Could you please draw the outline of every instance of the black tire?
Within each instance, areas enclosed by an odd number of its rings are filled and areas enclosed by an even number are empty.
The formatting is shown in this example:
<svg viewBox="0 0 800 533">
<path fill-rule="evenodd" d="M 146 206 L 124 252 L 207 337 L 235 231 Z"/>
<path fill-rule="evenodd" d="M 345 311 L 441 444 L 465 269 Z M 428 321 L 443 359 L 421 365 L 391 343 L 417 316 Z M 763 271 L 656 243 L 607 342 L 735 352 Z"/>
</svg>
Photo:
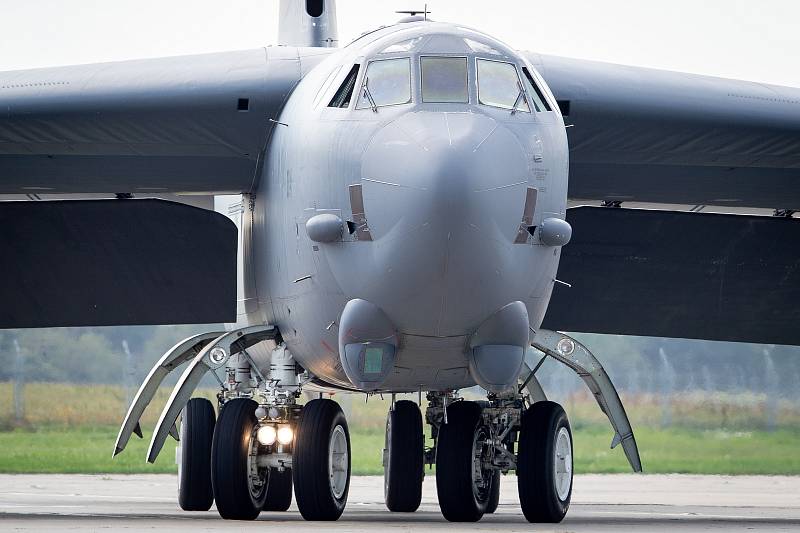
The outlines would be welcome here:
<svg viewBox="0 0 800 533">
<path fill-rule="evenodd" d="M 290 507 L 292 499 L 292 474 L 291 469 L 285 468 L 283 472 L 279 472 L 277 468 L 271 468 L 269 474 L 266 499 L 262 511 L 286 511 Z"/>
<path fill-rule="evenodd" d="M 480 425 L 482 408 L 475 402 L 461 401 L 453 404 L 447 408 L 448 423 L 440 426 L 437 442 L 436 459 L 436 477 L 438 498 L 442 514 L 448 521 L 459 522 L 474 522 L 479 520 L 486 511 L 490 490 L 488 485 L 478 492 L 473 488 L 473 445 L 479 432 L 485 431 Z"/>
<path fill-rule="evenodd" d="M 523 414 L 518 453 L 517 476 L 520 501 L 523 513 L 529 522 L 557 523 L 562 521 L 569 507 L 572 489 L 572 435 L 566 413 L 559 404 L 552 402 L 536 402 Z M 564 497 L 560 497 L 556 488 L 555 450 L 557 440 L 563 427 L 569 437 L 569 488 Z"/>
<path fill-rule="evenodd" d="M 396 401 L 392 411 L 388 413 L 385 444 L 387 460 L 384 475 L 384 489 L 387 508 L 393 512 L 415 512 L 421 503 L 424 472 L 424 438 L 421 412 L 417 404 L 407 400 Z"/>
<path fill-rule="evenodd" d="M 328 399 L 316 399 L 307 403 L 302 409 L 296 432 L 292 470 L 296 502 L 301 515 L 307 520 L 326 521 L 338 520 L 344 510 L 348 496 L 351 470 L 351 453 L 349 432 L 344 414 L 337 403 Z M 338 428 L 342 429 L 347 451 L 346 468 L 339 473 L 345 475 L 341 493 L 335 494 L 329 478 L 329 446 L 334 435 L 342 436 Z"/>
<path fill-rule="evenodd" d="M 500 488 L 501 478 L 501 473 L 499 470 L 495 470 L 493 475 L 491 491 L 488 499 L 485 514 L 493 514 L 497 509 L 499 505 Z"/>
<path fill-rule="evenodd" d="M 214 407 L 209 400 L 202 398 L 194 398 L 189 400 L 183 411 L 180 433 L 181 458 L 178 476 L 178 499 L 181 509 L 188 511 L 208 511 L 213 503 L 213 493 L 211 479 L 211 451 L 216 417 Z"/>
<path fill-rule="evenodd" d="M 222 518 L 237 520 L 254 520 L 263 508 L 267 493 L 267 482 L 257 489 L 251 490 L 251 483 L 248 468 L 248 455 L 257 422 L 255 415 L 257 403 L 249 399 L 234 399 L 227 402 L 222 408 L 214 433 L 211 464 L 212 480 L 217 509 Z"/>
</svg>

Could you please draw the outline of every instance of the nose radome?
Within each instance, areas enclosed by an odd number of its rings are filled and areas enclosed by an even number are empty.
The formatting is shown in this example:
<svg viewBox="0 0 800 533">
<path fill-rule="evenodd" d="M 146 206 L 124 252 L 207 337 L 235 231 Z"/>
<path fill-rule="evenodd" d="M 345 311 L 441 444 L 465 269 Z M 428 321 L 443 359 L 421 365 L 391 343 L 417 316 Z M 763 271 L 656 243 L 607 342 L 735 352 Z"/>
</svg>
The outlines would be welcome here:
<svg viewBox="0 0 800 533">
<path fill-rule="evenodd" d="M 494 311 L 511 301 L 497 289 L 499 281 L 512 270 L 514 240 L 522 217 L 528 180 L 528 165 L 525 150 L 513 132 L 501 123 L 480 113 L 450 113 L 412 112 L 387 125 L 374 136 L 362 159 L 362 184 L 365 212 L 374 241 L 368 245 L 374 248 L 373 259 L 384 283 L 391 286 L 394 298 L 380 304 L 404 332 L 425 335 L 453 335 L 466 334 Z"/>
</svg>

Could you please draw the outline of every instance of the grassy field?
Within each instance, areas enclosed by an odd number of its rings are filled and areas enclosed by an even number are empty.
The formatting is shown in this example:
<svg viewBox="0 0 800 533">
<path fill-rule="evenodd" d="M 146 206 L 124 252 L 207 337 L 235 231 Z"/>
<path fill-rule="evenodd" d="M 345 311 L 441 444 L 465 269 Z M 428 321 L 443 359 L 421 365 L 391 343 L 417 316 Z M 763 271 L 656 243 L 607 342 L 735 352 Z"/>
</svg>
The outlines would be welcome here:
<svg viewBox="0 0 800 533">
<path fill-rule="evenodd" d="M 118 387 L 35 384 L 27 386 L 25 422 L 13 422 L 10 383 L 0 386 L 0 472 L 83 473 L 154 473 L 175 472 L 174 453 L 175 443 L 170 438 L 155 465 L 146 463 L 144 458 L 152 429 L 169 390 L 162 391 L 143 418 L 144 440 L 133 437 L 126 451 L 112 459 L 111 454 L 126 401 L 125 391 Z M 708 399 L 687 397 L 675 399 L 671 408 L 675 426 L 660 428 L 661 404 L 651 397 L 626 398 L 645 470 L 652 473 L 753 474 L 800 474 L 800 426 L 796 409 L 788 405 L 781 406 L 776 431 L 764 431 L 763 398 L 745 397 Z M 573 425 L 575 473 L 630 472 L 621 447 L 610 451 L 609 446 L 613 432 L 592 399 L 585 395 L 576 395 L 563 402 Z M 382 474 L 381 453 L 383 445 L 383 429 L 388 402 L 374 397 L 364 404 L 363 396 L 336 396 L 346 411 L 351 430 L 353 471 L 357 474 Z M 202 391 L 202 396 L 211 397 L 213 391 Z"/>
<path fill-rule="evenodd" d="M 737 432 L 642 428 L 636 433 L 646 473 L 745 474 L 800 474 L 800 433 L 783 430 L 772 432 Z M 21 429 L 0 433 L 0 473 L 175 473 L 175 441 L 169 440 L 154 466 L 146 463 L 144 458 L 150 435 L 143 439 L 133 438 L 126 451 L 112 459 L 111 453 L 118 428 L 104 427 Z M 575 430 L 575 473 L 610 473 L 631 471 L 620 448 L 609 450 L 611 431 L 604 427 L 583 427 Z M 382 474 L 381 457 L 383 434 L 355 429 L 351 436 L 353 453 L 352 466 L 354 474 Z"/>
</svg>

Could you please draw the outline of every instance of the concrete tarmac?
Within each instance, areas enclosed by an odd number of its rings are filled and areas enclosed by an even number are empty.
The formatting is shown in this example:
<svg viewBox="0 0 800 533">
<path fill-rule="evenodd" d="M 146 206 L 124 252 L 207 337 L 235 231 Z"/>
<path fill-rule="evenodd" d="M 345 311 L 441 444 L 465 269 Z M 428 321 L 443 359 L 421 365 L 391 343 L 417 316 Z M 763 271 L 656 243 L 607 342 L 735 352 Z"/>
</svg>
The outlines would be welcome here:
<svg viewBox="0 0 800 533">
<path fill-rule="evenodd" d="M 572 504 L 566 519 L 560 524 L 528 524 L 519 510 L 515 476 L 503 476 L 499 511 L 473 524 L 446 523 L 438 509 L 434 476 L 426 476 L 422 506 L 415 514 L 388 513 L 383 502 L 382 477 L 356 477 L 352 479 L 347 509 L 339 522 L 317 523 L 303 521 L 294 505 L 287 513 L 262 513 L 256 523 L 223 521 L 215 511 L 187 513 L 177 507 L 176 477 L 169 475 L 0 475 L 0 531 L 52 531 L 139 530 L 152 529 L 193 532 L 242 529 L 259 530 L 266 528 L 290 530 L 294 533 L 309 531 L 381 531 L 438 530 L 598 532 L 626 530 L 639 531 L 800 531 L 800 477 L 757 476 L 631 475 L 580 475 L 575 477 Z"/>
</svg>

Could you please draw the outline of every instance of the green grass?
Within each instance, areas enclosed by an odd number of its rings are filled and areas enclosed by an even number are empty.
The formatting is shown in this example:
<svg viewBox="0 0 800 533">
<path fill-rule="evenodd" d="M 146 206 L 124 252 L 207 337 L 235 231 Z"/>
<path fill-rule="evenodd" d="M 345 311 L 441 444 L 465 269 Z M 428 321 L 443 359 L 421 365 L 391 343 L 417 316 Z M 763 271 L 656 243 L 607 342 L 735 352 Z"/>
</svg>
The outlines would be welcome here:
<svg viewBox="0 0 800 533">
<path fill-rule="evenodd" d="M 656 429 L 644 427 L 634 430 L 645 472 L 654 473 L 731 474 L 752 474 L 795 475 L 800 474 L 800 430 L 779 430 L 774 432 L 680 429 L 682 428 Z M 576 473 L 608 473 L 631 472 L 620 445 L 613 450 L 609 449 L 612 433 L 610 428 L 592 426 L 575 430 L 574 439 L 574 468 Z"/>
<path fill-rule="evenodd" d="M 665 430 L 646 428 L 637 429 L 636 434 L 645 471 L 651 473 L 745 474 L 800 474 L 800 431 L 782 430 L 771 432 L 756 431 L 730 432 L 718 430 L 671 429 Z M 170 438 L 154 466 L 144 460 L 150 435 L 145 434 L 145 439 L 132 438 L 128 448 L 112 460 L 111 454 L 117 430 L 114 426 L 100 427 L 19 429 L 0 433 L 0 472 L 9 473 L 175 473 L 174 442 Z M 630 471 L 621 448 L 608 450 L 612 434 L 610 428 L 599 426 L 577 427 L 574 436 L 575 473 L 609 473 Z M 373 430 L 357 430 L 352 433 L 352 467 L 355 474 L 382 474 L 381 457 L 383 433 Z"/>
<path fill-rule="evenodd" d="M 170 387 L 163 387 L 142 417 L 145 439 L 132 438 L 126 450 L 112 460 L 111 454 L 119 425 L 127 406 L 125 389 L 113 386 L 46 383 L 29 383 L 25 389 L 25 421 L 14 421 L 11 383 L 0 383 L 0 472 L 83 473 L 176 473 L 174 461 L 175 442 L 169 438 L 155 465 L 146 464 L 145 457 L 151 431 L 170 392 Z M 765 431 L 767 419 L 766 396 L 750 395 L 682 395 L 671 397 L 671 413 L 676 426 L 660 428 L 663 413 L 661 399 L 646 394 L 623 398 L 635 431 L 645 471 L 654 473 L 751 474 L 800 474 L 800 409 L 795 402 L 782 401 L 776 414 L 776 431 Z M 574 394 L 564 401 L 574 432 L 576 473 L 606 473 L 631 471 L 620 447 L 610 451 L 609 446 L 613 432 L 590 394 Z M 336 394 L 334 398 L 345 410 L 351 431 L 353 472 L 357 474 L 382 474 L 381 455 L 386 414 L 389 407 L 389 397 L 372 396 L 367 403 L 361 395 Z M 196 394 L 213 399 L 214 390 L 201 388 Z"/>
</svg>

